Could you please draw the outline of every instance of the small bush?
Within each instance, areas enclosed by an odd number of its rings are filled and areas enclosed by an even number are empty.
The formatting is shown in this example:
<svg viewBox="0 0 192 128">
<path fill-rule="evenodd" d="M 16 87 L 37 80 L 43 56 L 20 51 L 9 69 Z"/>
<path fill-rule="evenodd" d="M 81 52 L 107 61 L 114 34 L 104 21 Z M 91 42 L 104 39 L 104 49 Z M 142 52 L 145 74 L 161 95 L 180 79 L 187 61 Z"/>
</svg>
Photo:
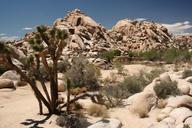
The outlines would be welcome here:
<svg viewBox="0 0 192 128">
<path fill-rule="evenodd" d="M 99 105 L 95 104 L 92 104 L 87 110 L 89 115 L 92 116 L 106 118 L 108 117 L 108 112 L 106 107 L 104 106 Z"/>
<path fill-rule="evenodd" d="M 151 49 L 151 50 L 140 53 L 140 56 L 147 60 L 152 61 L 161 60 L 161 51 L 156 49 Z"/>
<path fill-rule="evenodd" d="M 184 70 L 184 71 L 182 75 L 183 80 L 184 79 L 188 77 L 192 76 L 192 70 L 188 69 Z"/>
<path fill-rule="evenodd" d="M 56 120 L 56 124 L 61 127 L 70 128 L 84 128 L 86 123 L 87 123 L 87 120 L 85 118 L 75 115 L 63 115 L 59 116 Z"/>
<path fill-rule="evenodd" d="M 153 87 L 155 88 L 153 88 L 156 94 L 159 98 L 164 99 L 171 95 L 173 95 L 174 96 L 179 94 L 179 91 L 177 87 L 177 82 L 173 81 L 171 82 L 161 82 L 158 84 Z"/>
<path fill-rule="evenodd" d="M 118 72 L 118 74 L 122 74 L 124 69 L 123 65 L 119 62 L 115 62 L 115 66 Z"/>
<path fill-rule="evenodd" d="M 106 51 L 100 54 L 102 55 L 99 56 L 102 56 L 100 57 L 108 61 L 109 62 L 110 62 L 115 58 L 113 57 L 120 56 L 121 55 L 121 51 L 119 50 L 108 50 L 110 51 Z"/>
<path fill-rule="evenodd" d="M 75 88 L 78 87 L 86 87 L 90 90 L 94 90 L 98 89 L 99 85 L 98 81 L 100 73 L 99 69 L 95 68 L 93 65 L 89 64 L 87 60 L 85 58 L 81 57 L 77 58 L 74 58 L 72 64 L 71 68 L 67 71 L 66 75 L 69 79 L 70 77 L 71 85 L 71 86 Z"/>
</svg>

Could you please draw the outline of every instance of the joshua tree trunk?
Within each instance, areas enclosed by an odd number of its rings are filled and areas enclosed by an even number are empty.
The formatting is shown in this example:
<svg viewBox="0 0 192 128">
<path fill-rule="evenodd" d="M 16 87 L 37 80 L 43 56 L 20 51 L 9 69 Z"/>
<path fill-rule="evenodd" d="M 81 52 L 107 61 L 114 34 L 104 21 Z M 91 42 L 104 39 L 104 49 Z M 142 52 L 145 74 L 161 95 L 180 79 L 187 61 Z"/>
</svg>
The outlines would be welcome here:
<svg viewBox="0 0 192 128">
<path fill-rule="evenodd" d="M 57 102 L 58 96 L 58 87 L 57 72 L 57 60 L 53 59 L 53 61 L 52 74 L 50 74 L 50 84 L 51 88 L 50 86 L 51 91 L 50 89 L 51 93 L 51 102 L 52 100 L 51 105 L 51 113 L 56 114 L 58 113 L 57 106 L 58 106 Z"/>
</svg>

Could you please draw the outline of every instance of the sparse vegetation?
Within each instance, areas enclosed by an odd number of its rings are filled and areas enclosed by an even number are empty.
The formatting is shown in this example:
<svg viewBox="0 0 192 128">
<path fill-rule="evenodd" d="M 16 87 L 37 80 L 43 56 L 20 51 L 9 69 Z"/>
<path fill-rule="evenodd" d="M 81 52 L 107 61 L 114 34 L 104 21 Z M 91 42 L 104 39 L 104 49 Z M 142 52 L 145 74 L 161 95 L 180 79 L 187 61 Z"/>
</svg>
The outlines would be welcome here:
<svg viewBox="0 0 192 128">
<path fill-rule="evenodd" d="M 162 58 L 161 57 L 161 53 L 162 55 L 161 51 L 160 51 L 156 49 L 151 49 L 151 50 L 143 52 L 142 52 L 138 55 L 142 57 L 146 60 L 153 61 L 161 60 Z"/>
<path fill-rule="evenodd" d="M 165 81 L 161 81 L 160 83 L 154 86 L 154 90 L 156 94 L 159 98 L 164 99 L 171 95 L 173 95 L 174 96 L 179 94 L 179 91 L 177 87 L 177 82 L 176 81 L 166 82 Z"/>
<path fill-rule="evenodd" d="M 118 73 L 119 74 L 123 74 L 124 69 L 123 65 L 119 62 L 115 62 L 115 68 L 117 69 Z"/>
<path fill-rule="evenodd" d="M 74 58 L 72 64 L 71 68 L 68 70 L 66 74 L 69 79 L 70 79 L 71 83 L 71 88 L 82 87 L 86 87 L 90 90 L 94 90 L 98 89 L 99 85 L 98 80 L 100 73 L 99 69 L 98 69 L 91 64 L 89 64 L 87 60 L 85 58 L 81 57 L 77 58 Z"/>
<path fill-rule="evenodd" d="M 171 49 L 160 49 L 162 50 L 152 49 L 147 51 L 141 52 L 134 52 L 128 51 L 127 53 L 129 57 L 139 57 L 145 59 L 143 60 L 156 61 L 163 61 L 169 64 L 173 63 L 186 62 L 191 61 L 192 57 L 192 52 L 191 52 L 187 50 L 183 50 L 174 48 L 169 48 Z"/>
<path fill-rule="evenodd" d="M 158 77 L 159 74 L 163 72 L 163 70 L 157 69 L 153 70 L 150 73 L 140 72 L 140 74 L 136 75 L 131 75 L 125 76 L 123 81 L 119 82 L 115 81 L 114 82 L 106 83 L 104 84 L 110 84 L 105 86 L 104 86 L 101 91 L 101 93 L 105 98 L 106 102 L 106 106 L 108 107 L 112 107 L 121 106 L 122 104 L 122 100 L 125 99 L 134 94 L 137 93 L 141 92 L 144 88 L 144 87 L 150 83 L 151 83 L 154 78 Z"/>
<path fill-rule="evenodd" d="M 88 114 L 92 116 L 105 118 L 109 117 L 107 109 L 105 106 L 98 105 L 96 104 L 92 104 L 87 110 Z"/>
<path fill-rule="evenodd" d="M 86 126 L 87 121 L 86 118 L 76 115 L 63 115 L 59 116 L 56 120 L 56 124 L 61 127 L 70 128 L 82 128 L 86 127 Z"/>
<path fill-rule="evenodd" d="M 100 56 L 102 56 L 100 57 L 108 61 L 109 62 L 111 62 L 114 58 L 116 56 L 120 56 L 121 55 L 121 51 L 119 50 L 108 50 L 110 51 L 105 51 L 102 53 L 101 54 Z"/>
</svg>

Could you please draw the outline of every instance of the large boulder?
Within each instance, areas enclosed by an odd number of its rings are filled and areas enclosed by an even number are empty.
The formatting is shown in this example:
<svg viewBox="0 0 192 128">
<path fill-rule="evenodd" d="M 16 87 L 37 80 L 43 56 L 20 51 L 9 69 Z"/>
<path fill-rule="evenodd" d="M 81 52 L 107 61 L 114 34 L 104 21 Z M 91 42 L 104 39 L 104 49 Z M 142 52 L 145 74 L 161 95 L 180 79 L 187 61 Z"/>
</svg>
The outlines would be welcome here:
<svg viewBox="0 0 192 128">
<path fill-rule="evenodd" d="M 87 127 L 88 128 L 121 128 L 122 124 L 119 120 L 115 119 L 105 119 L 101 120 L 96 123 L 92 125 Z"/>
<path fill-rule="evenodd" d="M 0 79 L 0 89 L 7 88 L 11 88 L 15 89 L 15 87 L 13 81 L 12 81 L 8 79 Z"/>
<path fill-rule="evenodd" d="M 165 82 L 168 83 L 172 82 L 172 81 L 169 74 L 168 73 L 165 73 L 161 74 L 159 78 L 161 82 Z"/>
<path fill-rule="evenodd" d="M 152 108 L 153 107 L 157 104 L 157 99 L 156 95 L 153 94 L 155 93 L 147 92 L 140 92 L 142 93 L 138 93 L 128 98 L 127 102 L 129 110 L 133 113 L 136 114 L 140 115 L 138 116 L 140 117 L 146 117 L 149 112 Z"/>
<path fill-rule="evenodd" d="M 177 121 L 174 123 L 177 125 L 181 123 L 188 117 L 192 116 L 192 111 L 190 109 L 183 107 L 179 107 L 181 108 L 177 108 L 172 111 L 169 116 Z"/>
<path fill-rule="evenodd" d="M 177 107 L 187 106 L 185 105 L 192 107 L 192 97 L 191 97 L 187 95 L 183 95 L 183 96 L 170 97 L 167 101 L 168 102 L 166 106 L 166 107 L 179 108 Z"/>
<path fill-rule="evenodd" d="M 178 79 L 177 82 L 177 86 L 181 94 L 186 95 L 190 93 L 191 88 L 190 88 L 192 85 L 192 83 L 185 81 L 187 80 Z"/>
<path fill-rule="evenodd" d="M 15 87 L 23 85 L 22 84 L 21 79 L 19 74 L 17 74 L 17 72 L 13 70 L 8 70 L 10 71 L 7 71 L 0 76 L 0 79 L 8 79 L 12 81 L 13 81 Z"/>
</svg>

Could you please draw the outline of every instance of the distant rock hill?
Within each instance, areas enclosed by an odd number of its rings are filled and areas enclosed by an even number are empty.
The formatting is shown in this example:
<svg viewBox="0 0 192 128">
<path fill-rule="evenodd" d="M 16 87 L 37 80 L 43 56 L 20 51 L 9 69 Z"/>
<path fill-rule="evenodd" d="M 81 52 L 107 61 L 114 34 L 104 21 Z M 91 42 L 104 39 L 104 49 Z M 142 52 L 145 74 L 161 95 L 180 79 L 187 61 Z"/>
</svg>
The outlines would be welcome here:
<svg viewBox="0 0 192 128">
<path fill-rule="evenodd" d="M 145 51 L 153 48 L 158 49 L 166 48 L 170 47 L 170 42 L 173 42 L 173 40 L 171 36 L 168 32 L 167 28 L 159 24 L 145 21 L 134 21 L 126 19 L 116 22 L 118 23 L 114 26 L 113 26 L 111 30 L 109 30 L 109 34 L 112 39 L 112 42 L 114 42 L 114 45 L 124 51 L 132 50 L 137 51 Z"/>
<path fill-rule="evenodd" d="M 99 54 L 104 51 L 108 51 L 110 49 L 119 49 L 123 53 L 127 51 L 144 51 L 149 50 L 154 48 L 157 49 L 161 49 L 174 47 L 181 48 L 192 48 L 192 43 L 190 43 L 192 39 L 191 36 L 183 36 L 179 36 L 174 39 L 165 27 L 160 24 L 152 22 L 144 21 L 140 21 L 130 20 L 126 19 L 118 21 L 116 25 L 111 28 L 113 29 L 108 30 L 78 9 L 76 9 L 68 13 L 64 18 L 60 18 L 56 20 L 53 24 L 54 27 L 62 29 L 68 29 L 70 33 L 70 38 L 66 48 L 65 48 L 63 52 L 66 58 L 71 58 L 80 54 L 85 56 L 94 62 L 99 63 L 101 62 L 101 58 L 99 61 L 98 58 Z M 23 39 L 15 43 L 15 46 L 19 47 L 25 53 L 29 52 L 30 48 L 27 42 L 29 38 L 33 35 L 34 31 L 30 33 L 27 33 Z"/>
<path fill-rule="evenodd" d="M 192 34 L 190 35 L 177 35 L 174 39 L 174 44 L 176 48 L 183 49 L 192 49 Z"/>
<path fill-rule="evenodd" d="M 71 36 L 71 38 L 66 48 L 65 47 L 65 52 L 67 52 L 69 56 L 73 56 L 74 54 L 78 54 L 80 53 L 88 57 L 93 57 L 98 56 L 99 53 L 103 51 L 109 50 L 112 47 L 111 40 L 108 34 L 106 29 L 100 24 L 96 23 L 93 19 L 81 12 L 80 10 L 76 9 L 68 14 L 62 19 L 63 18 L 58 19 L 54 22 L 54 26 L 58 28 L 61 28 L 66 27 L 69 29 Z"/>
</svg>

